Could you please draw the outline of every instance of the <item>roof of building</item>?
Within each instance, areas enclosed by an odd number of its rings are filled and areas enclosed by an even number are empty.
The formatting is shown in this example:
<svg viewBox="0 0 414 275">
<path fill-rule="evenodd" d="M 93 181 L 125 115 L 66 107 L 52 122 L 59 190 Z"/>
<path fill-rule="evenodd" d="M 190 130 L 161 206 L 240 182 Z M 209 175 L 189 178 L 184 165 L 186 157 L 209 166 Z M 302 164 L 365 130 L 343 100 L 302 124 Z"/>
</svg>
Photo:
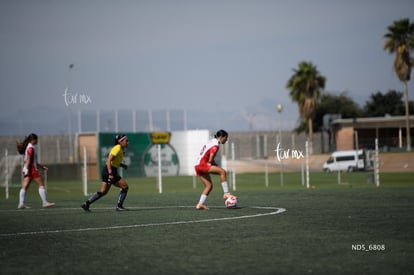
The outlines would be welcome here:
<svg viewBox="0 0 414 275">
<path fill-rule="evenodd" d="M 334 127 L 343 127 L 366 128 L 395 128 L 406 127 L 406 116 L 386 116 L 384 117 L 368 117 L 354 118 L 340 119 L 336 119 L 331 122 Z M 410 119 L 410 127 L 414 127 L 414 116 L 410 116 L 409 121 Z"/>
</svg>

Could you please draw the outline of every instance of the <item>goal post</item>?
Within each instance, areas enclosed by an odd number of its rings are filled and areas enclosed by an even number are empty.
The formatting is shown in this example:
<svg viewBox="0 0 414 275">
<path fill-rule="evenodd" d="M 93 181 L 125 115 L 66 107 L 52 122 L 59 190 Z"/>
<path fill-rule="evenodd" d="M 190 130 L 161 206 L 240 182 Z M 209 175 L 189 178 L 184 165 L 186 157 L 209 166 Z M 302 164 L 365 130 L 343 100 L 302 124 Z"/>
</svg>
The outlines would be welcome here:
<svg viewBox="0 0 414 275">
<path fill-rule="evenodd" d="M 12 184 L 12 179 L 16 169 L 22 162 L 22 156 L 20 155 L 10 155 L 7 148 L 6 147 L 4 154 L 1 158 L 0 163 L 0 186 L 4 187 L 5 189 L 5 198 L 7 199 L 9 198 L 9 194 L 10 188 Z"/>
</svg>

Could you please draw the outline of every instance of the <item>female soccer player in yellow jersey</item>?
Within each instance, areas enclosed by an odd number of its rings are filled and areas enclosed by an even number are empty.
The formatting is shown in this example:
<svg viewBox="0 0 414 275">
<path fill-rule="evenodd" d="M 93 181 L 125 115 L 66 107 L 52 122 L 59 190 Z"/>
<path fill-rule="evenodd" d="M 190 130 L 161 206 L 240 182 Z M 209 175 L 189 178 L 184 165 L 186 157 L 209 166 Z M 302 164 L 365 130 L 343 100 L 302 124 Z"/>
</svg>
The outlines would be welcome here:
<svg viewBox="0 0 414 275">
<path fill-rule="evenodd" d="M 128 145 L 128 139 L 126 135 L 117 135 L 115 138 L 115 143 L 113 147 L 108 155 L 105 166 L 103 167 L 101 175 L 102 179 L 101 187 L 100 191 L 99 191 L 94 194 L 84 203 L 81 206 L 85 211 L 89 211 L 90 204 L 91 204 L 105 195 L 106 195 L 112 184 L 120 188 L 121 188 L 117 204 L 116 211 L 126 211 L 127 209 L 123 206 L 128 190 L 128 185 L 124 179 L 118 174 L 118 168 L 121 167 L 127 170 L 128 166 L 126 164 L 122 163 L 124 154 L 124 150 Z"/>
</svg>

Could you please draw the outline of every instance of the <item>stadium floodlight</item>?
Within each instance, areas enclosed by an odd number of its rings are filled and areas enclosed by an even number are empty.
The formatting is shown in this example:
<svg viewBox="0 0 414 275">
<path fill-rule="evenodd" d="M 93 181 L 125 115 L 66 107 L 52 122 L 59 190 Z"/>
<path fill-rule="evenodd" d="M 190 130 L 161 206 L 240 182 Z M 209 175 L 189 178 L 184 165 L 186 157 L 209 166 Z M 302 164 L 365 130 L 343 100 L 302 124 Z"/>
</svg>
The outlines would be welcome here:
<svg viewBox="0 0 414 275">
<path fill-rule="evenodd" d="M 279 140 L 280 146 L 282 149 L 282 138 L 281 129 L 282 119 L 281 115 L 283 110 L 283 106 L 282 104 L 278 104 L 276 107 L 277 111 L 280 115 L 279 120 Z M 284 184 L 284 172 L 283 159 L 281 159 L 280 162 L 280 185 L 283 186 Z"/>
</svg>

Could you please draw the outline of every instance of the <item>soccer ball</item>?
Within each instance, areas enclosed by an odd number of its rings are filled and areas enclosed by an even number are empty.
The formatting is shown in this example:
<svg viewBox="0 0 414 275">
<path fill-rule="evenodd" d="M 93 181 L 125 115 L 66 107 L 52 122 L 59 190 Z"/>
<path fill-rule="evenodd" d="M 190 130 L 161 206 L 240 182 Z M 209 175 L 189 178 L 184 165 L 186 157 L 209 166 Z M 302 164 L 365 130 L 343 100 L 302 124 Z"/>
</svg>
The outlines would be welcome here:
<svg viewBox="0 0 414 275">
<path fill-rule="evenodd" d="M 232 208 L 236 208 L 237 206 L 237 198 L 234 196 L 229 196 L 225 201 L 225 206 L 230 209 Z"/>
</svg>

